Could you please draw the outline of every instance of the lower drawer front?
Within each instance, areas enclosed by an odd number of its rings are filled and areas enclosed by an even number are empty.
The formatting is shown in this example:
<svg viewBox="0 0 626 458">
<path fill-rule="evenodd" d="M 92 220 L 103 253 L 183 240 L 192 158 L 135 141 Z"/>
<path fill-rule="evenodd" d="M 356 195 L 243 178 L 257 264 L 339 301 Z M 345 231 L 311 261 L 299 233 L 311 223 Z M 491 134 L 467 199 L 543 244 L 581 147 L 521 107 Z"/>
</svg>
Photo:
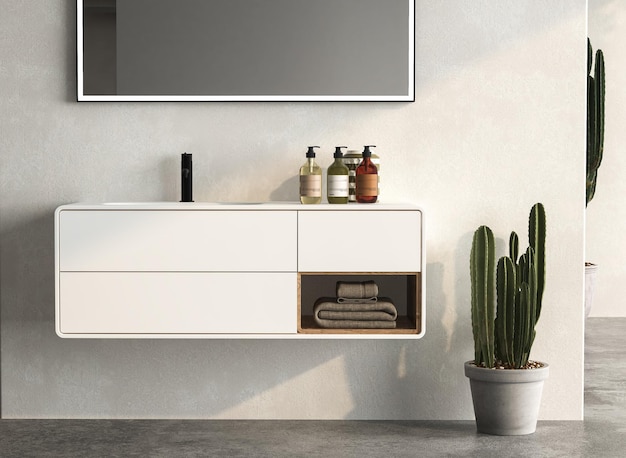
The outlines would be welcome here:
<svg viewBox="0 0 626 458">
<path fill-rule="evenodd" d="M 61 272 L 60 277 L 60 289 L 57 319 L 57 330 L 59 334 L 189 334 L 224 333 L 243 334 L 252 333 L 297 333 L 297 310 L 294 306 L 297 296 L 297 277 L 295 273 L 227 273 L 85 272 Z"/>
</svg>

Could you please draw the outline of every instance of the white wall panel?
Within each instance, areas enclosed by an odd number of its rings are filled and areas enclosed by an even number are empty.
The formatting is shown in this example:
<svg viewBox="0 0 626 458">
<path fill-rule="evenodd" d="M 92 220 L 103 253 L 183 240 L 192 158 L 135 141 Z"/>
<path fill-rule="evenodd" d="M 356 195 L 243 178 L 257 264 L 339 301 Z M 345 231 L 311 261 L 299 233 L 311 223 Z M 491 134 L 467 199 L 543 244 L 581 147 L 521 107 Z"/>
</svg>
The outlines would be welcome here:
<svg viewBox="0 0 626 458">
<path fill-rule="evenodd" d="M 20 2 L 0 0 L 1 53 L 0 76 L 0 267 L 2 414 L 4 418 L 314 418 L 324 411 L 324 418 L 383 419 L 473 419 L 469 384 L 463 375 L 463 362 L 472 358 L 468 265 L 472 231 L 480 224 L 491 224 L 501 253 L 511 228 L 524 235 L 531 204 L 543 201 L 548 219 L 546 294 L 532 357 L 552 364 L 540 412 L 541 419 L 582 420 L 583 390 L 583 239 L 585 144 L 586 0 L 449 0 L 416 2 L 416 102 L 402 103 L 75 103 L 75 1 Z M 428 314 L 424 339 L 413 341 L 153 341 L 59 339 L 54 332 L 54 281 L 53 212 L 58 205 L 72 202 L 149 201 L 180 201 L 180 153 L 193 153 L 195 201 L 263 201 L 298 200 L 297 171 L 310 144 L 321 146 L 317 158 L 323 167 L 330 165 L 336 144 L 359 150 L 372 143 L 381 159 L 381 202 L 408 201 L 425 208 L 426 220 Z M 610 192 L 606 174 L 618 153 L 609 151 L 587 219 L 608 193 L 617 206 L 619 192 Z M 365 68 L 324 69 L 311 65 L 311 71 L 347 78 Z M 349 407 L 319 393 L 322 386 L 350 396 Z M 614 85 L 616 58 L 607 56 L 607 73 Z M 364 236 L 350 227 L 341 234 L 356 241 Z M 595 220 L 619 227 L 607 212 Z M 608 236 L 601 238 L 619 244 L 621 237 Z"/>
</svg>

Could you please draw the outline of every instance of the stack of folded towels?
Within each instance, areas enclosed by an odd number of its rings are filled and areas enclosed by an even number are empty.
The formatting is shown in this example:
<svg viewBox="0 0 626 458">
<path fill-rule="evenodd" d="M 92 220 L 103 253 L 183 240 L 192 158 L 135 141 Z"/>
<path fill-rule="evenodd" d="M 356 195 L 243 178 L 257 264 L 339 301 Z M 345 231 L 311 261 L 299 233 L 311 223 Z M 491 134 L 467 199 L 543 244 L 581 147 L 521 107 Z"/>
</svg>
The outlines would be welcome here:
<svg viewBox="0 0 626 458">
<path fill-rule="evenodd" d="M 323 297 L 317 300 L 314 306 L 314 319 L 318 326 L 325 328 L 366 329 L 387 329 L 396 327 L 397 310 L 389 298 L 378 297 L 378 286 L 374 281 L 358 282 L 345 282 L 339 281 L 336 285 L 336 298 Z"/>
</svg>

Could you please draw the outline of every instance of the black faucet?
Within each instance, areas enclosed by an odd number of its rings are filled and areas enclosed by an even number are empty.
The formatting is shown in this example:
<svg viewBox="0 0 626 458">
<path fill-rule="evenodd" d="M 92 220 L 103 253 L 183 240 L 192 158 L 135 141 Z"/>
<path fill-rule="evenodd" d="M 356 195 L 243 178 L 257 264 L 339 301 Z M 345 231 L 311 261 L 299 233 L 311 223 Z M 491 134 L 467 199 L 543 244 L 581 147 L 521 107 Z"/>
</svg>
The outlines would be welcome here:
<svg viewBox="0 0 626 458">
<path fill-rule="evenodd" d="M 181 157 L 181 202 L 193 202 L 192 191 L 192 154 L 183 153 Z"/>
</svg>

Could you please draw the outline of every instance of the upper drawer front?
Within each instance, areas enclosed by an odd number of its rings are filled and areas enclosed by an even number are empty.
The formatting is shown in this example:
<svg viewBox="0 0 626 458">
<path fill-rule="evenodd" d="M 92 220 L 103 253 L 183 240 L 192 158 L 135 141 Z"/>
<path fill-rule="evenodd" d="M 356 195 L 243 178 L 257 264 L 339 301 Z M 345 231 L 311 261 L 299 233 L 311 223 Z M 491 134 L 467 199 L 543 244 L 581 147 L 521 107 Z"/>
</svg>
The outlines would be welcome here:
<svg viewBox="0 0 626 458">
<path fill-rule="evenodd" d="M 62 210 L 59 216 L 59 263 L 60 271 L 297 271 L 297 217 L 295 212 L 279 211 L 163 211 Z"/>
<path fill-rule="evenodd" d="M 345 211 L 330 211 L 319 211 L 299 212 L 298 221 L 298 270 L 302 272 L 418 272 L 422 271 L 421 260 L 421 211 L 389 211 L 385 210 Z"/>
</svg>

